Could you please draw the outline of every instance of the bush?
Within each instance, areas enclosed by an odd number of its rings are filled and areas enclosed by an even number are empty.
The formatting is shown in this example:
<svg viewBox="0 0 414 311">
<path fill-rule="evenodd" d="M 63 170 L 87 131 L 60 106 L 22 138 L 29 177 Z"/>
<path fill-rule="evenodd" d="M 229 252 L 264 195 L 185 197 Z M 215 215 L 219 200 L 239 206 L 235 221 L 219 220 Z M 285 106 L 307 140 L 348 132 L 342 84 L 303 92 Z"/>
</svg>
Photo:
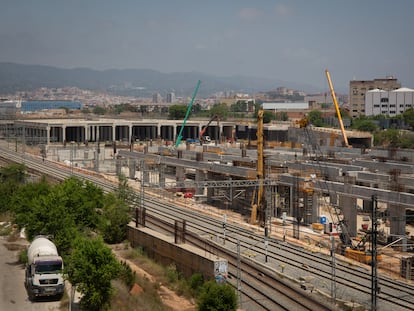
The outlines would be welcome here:
<svg viewBox="0 0 414 311">
<path fill-rule="evenodd" d="M 121 264 L 119 276 L 119 280 L 120 278 L 128 288 L 132 288 L 136 280 L 136 274 L 125 261 L 122 261 Z"/>
<path fill-rule="evenodd" d="M 196 297 L 198 296 L 202 287 L 204 282 L 204 278 L 202 274 L 198 273 L 192 275 L 189 281 L 189 285 L 192 295 Z"/>
<path fill-rule="evenodd" d="M 203 285 L 200 294 L 198 298 L 198 311 L 235 311 L 237 308 L 237 298 L 236 294 L 234 290 L 230 285 L 226 284 L 218 284 L 213 281 L 209 281 Z"/>
<path fill-rule="evenodd" d="M 179 277 L 179 274 L 176 268 L 175 264 L 170 264 L 166 269 L 166 274 L 167 280 L 169 284 L 172 284 L 178 281 Z"/>
</svg>

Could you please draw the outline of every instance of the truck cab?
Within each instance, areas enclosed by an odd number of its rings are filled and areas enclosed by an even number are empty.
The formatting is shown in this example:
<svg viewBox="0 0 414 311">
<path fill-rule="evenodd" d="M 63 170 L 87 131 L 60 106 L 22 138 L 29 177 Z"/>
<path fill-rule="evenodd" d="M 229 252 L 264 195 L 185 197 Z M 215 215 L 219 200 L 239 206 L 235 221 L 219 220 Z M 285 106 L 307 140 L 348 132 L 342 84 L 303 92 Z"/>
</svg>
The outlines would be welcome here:
<svg viewBox="0 0 414 311">
<path fill-rule="evenodd" d="M 28 262 L 26 267 L 25 280 L 25 285 L 29 298 L 32 300 L 37 297 L 52 296 L 59 297 L 63 296 L 65 286 L 62 272 L 63 268 L 63 260 L 58 254 L 56 247 L 51 241 L 44 237 L 36 237 L 33 241 L 28 250 Z"/>
</svg>

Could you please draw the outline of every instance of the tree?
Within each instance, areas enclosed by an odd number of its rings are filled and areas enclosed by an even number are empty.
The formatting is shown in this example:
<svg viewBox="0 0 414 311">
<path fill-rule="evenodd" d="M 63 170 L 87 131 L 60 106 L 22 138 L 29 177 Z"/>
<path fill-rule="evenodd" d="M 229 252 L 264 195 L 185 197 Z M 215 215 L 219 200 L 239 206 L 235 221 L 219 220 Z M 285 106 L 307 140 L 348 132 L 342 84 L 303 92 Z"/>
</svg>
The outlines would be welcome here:
<svg viewBox="0 0 414 311">
<path fill-rule="evenodd" d="M 24 186 L 24 183 L 26 179 L 26 167 L 22 164 L 13 164 L 6 167 L 0 169 L 0 211 L 7 211 L 11 209 L 11 201 L 15 194 L 20 188 Z"/>
<path fill-rule="evenodd" d="M 112 244 L 121 242 L 125 240 L 127 235 L 127 226 L 131 218 L 129 214 L 129 208 L 127 204 L 122 200 L 118 198 L 112 194 L 107 194 L 105 198 L 105 205 L 102 212 L 102 219 L 99 228 L 105 242 Z"/>
<path fill-rule="evenodd" d="M 172 119 L 177 120 L 184 119 L 185 115 L 186 115 L 187 107 L 186 105 L 172 105 L 169 109 L 169 118 Z"/>
<path fill-rule="evenodd" d="M 414 108 L 411 108 L 404 111 L 403 116 L 404 122 L 412 128 L 414 128 Z"/>
<path fill-rule="evenodd" d="M 103 190 L 94 184 L 90 182 L 71 177 L 72 178 L 67 179 L 61 184 L 57 186 L 55 190 L 57 195 L 60 197 L 68 213 L 72 215 L 76 224 L 80 229 L 85 227 L 93 229 L 97 227 L 99 219 L 97 211 L 102 209 L 104 205 L 104 199 Z"/>
<path fill-rule="evenodd" d="M 217 115 L 218 116 L 220 120 L 224 120 L 227 118 L 229 111 L 229 107 L 224 103 L 214 104 L 213 106 L 210 110 L 210 115 L 211 117 L 215 115 Z"/>
<path fill-rule="evenodd" d="M 214 281 L 209 281 L 204 284 L 198 297 L 198 311 L 232 311 L 237 309 L 237 298 L 236 294 L 234 290 L 230 285 L 226 284 L 218 284 Z"/>
<path fill-rule="evenodd" d="M 399 131 L 396 129 L 388 129 L 386 130 L 380 131 L 374 135 L 374 144 L 377 145 L 381 145 L 385 147 L 396 147 L 398 146 L 399 138 Z"/>
<path fill-rule="evenodd" d="M 126 239 L 127 231 L 127 226 L 131 219 L 129 211 L 128 201 L 133 197 L 133 191 L 129 188 L 127 179 L 123 174 L 118 176 L 119 183 L 118 188 L 115 194 L 110 193 L 105 196 L 99 228 L 105 242 L 110 243 L 118 243 L 123 241 Z"/>
<path fill-rule="evenodd" d="M 231 112 L 247 112 L 247 102 L 245 101 L 239 100 L 235 103 L 231 104 L 230 109 Z"/>
<path fill-rule="evenodd" d="M 352 127 L 360 131 L 373 132 L 378 129 L 378 128 L 377 124 L 370 120 L 361 120 L 359 121 Z"/>
<path fill-rule="evenodd" d="M 104 207 L 104 196 L 102 190 L 91 183 L 82 181 L 76 178 L 69 178 L 61 184 L 52 187 L 48 186 L 44 183 L 37 184 L 29 184 L 19 190 L 12 200 L 12 210 L 15 214 L 15 221 L 21 227 L 25 227 L 27 236 L 30 241 L 37 234 L 53 235 L 55 243 L 60 251 L 64 253 L 69 251 L 72 247 L 72 242 L 75 237 L 82 232 L 86 232 L 97 227 L 100 218 L 98 212 Z"/>
<path fill-rule="evenodd" d="M 65 206 L 65 202 L 61 197 L 61 193 L 55 189 L 43 195 L 33 198 L 30 203 L 30 209 L 25 212 L 25 231 L 28 239 L 31 240 L 37 235 L 52 235 L 54 238 L 54 242 L 61 253 L 67 253 L 71 249 L 73 239 L 77 236 L 78 230 L 74 218 Z"/>
<path fill-rule="evenodd" d="M 323 126 L 322 112 L 318 110 L 313 110 L 309 112 L 308 115 L 309 122 L 313 125 L 317 127 L 319 127 Z"/>
<path fill-rule="evenodd" d="M 106 113 L 106 109 L 105 108 L 100 106 L 96 106 L 93 110 L 93 113 L 99 115 L 104 115 Z"/>
<path fill-rule="evenodd" d="M 192 108 L 192 112 L 195 114 L 200 113 L 202 110 L 202 108 L 200 104 L 198 103 L 196 104 L 194 104 Z"/>
<path fill-rule="evenodd" d="M 98 311 L 109 309 L 109 304 L 113 291 L 111 281 L 117 277 L 121 270 L 120 264 L 115 258 L 110 249 L 104 243 L 101 238 L 77 238 L 74 244 L 74 249 L 67 261 L 65 272 L 67 273 L 69 281 L 73 284 L 82 295 L 80 303 L 83 310 Z"/>
<path fill-rule="evenodd" d="M 263 123 L 270 123 L 274 118 L 274 114 L 270 111 L 264 111 L 263 114 Z"/>
<path fill-rule="evenodd" d="M 8 166 L 0 169 L 0 174 L 1 182 L 10 182 L 14 184 L 22 184 L 25 182 L 26 174 L 26 168 L 24 164 L 12 164 Z"/>
<path fill-rule="evenodd" d="M 30 220 L 31 212 L 33 208 L 33 199 L 46 195 L 50 192 L 52 187 L 48 184 L 44 178 L 40 182 L 34 183 L 28 183 L 23 186 L 17 188 L 13 195 L 9 200 L 9 205 L 8 203 L 7 209 L 12 212 L 15 216 L 15 223 L 21 228 L 25 227 Z M 0 198 L 4 195 L 2 190 Z"/>
</svg>

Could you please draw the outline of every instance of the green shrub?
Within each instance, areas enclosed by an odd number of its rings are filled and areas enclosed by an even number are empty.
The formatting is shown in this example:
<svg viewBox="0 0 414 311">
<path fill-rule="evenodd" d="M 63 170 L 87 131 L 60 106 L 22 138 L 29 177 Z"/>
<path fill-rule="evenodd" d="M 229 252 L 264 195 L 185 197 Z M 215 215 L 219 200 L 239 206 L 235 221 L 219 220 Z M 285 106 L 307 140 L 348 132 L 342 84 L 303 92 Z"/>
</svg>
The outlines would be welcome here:
<svg viewBox="0 0 414 311">
<path fill-rule="evenodd" d="M 189 281 L 189 285 L 192 295 L 196 297 L 198 296 L 202 287 L 204 283 L 204 278 L 202 274 L 201 273 L 197 273 L 192 275 Z"/>
<path fill-rule="evenodd" d="M 237 308 L 237 297 L 234 289 L 230 285 L 226 284 L 218 284 L 213 281 L 209 281 L 204 284 L 198 297 L 198 311 L 235 311 Z"/>
<path fill-rule="evenodd" d="M 125 261 L 122 261 L 121 263 L 121 267 L 119 276 L 119 280 L 120 278 L 128 288 L 131 288 L 134 284 L 136 280 L 136 274 Z"/>
</svg>

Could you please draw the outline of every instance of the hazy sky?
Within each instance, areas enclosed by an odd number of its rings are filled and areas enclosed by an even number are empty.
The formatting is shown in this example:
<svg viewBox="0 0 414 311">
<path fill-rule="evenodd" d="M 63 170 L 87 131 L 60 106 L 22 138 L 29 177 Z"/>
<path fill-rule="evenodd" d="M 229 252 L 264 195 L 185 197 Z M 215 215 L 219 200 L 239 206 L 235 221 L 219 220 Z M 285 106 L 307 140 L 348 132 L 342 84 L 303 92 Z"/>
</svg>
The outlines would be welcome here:
<svg viewBox="0 0 414 311">
<path fill-rule="evenodd" d="M 324 69 L 329 69 L 335 88 L 347 90 L 350 79 L 372 79 L 392 75 L 399 79 L 403 86 L 414 88 L 414 1 L 409 0 L 219 0 L 15 0 L 0 0 L 0 62 L 49 65 L 65 68 L 85 67 L 100 70 L 105 69 L 146 68 L 166 72 L 184 72 L 195 71 L 221 76 L 242 75 L 264 77 L 309 84 L 327 90 Z"/>
</svg>

